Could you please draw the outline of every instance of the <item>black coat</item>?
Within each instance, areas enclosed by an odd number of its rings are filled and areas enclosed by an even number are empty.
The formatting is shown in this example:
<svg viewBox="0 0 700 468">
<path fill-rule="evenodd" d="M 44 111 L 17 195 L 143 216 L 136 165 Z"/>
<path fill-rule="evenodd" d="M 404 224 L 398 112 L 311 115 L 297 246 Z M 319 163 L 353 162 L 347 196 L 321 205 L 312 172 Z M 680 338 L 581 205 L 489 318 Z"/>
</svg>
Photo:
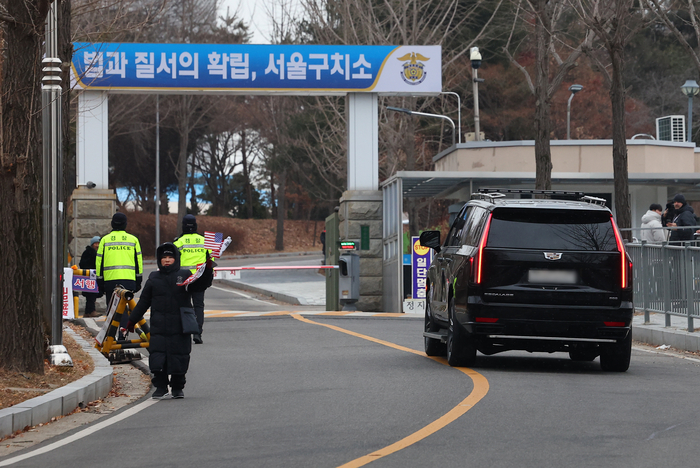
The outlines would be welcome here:
<svg viewBox="0 0 700 468">
<path fill-rule="evenodd" d="M 91 245 L 87 245 L 85 250 L 81 256 L 79 264 L 79 269 L 87 269 L 96 270 L 96 256 L 97 252 Z M 101 293 L 84 292 L 80 293 L 85 297 L 101 297 Z"/>
<path fill-rule="evenodd" d="M 683 204 L 680 209 L 675 212 L 675 217 L 673 221 L 678 227 L 683 226 L 695 226 L 696 222 L 693 208 L 687 204 Z M 693 240 L 694 229 L 675 229 L 671 231 L 670 241 L 686 241 Z"/>
<path fill-rule="evenodd" d="M 192 308 L 191 292 L 202 291 L 211 285 L 213 277 L 213 270 L 209 268 L 200 278 L 187 287 L 177 285 L 192 275 L 188 269 L 180 269 L 178 248 L 168 243 L 157 247 L 157 263 L 159 269 L 151 273 L 141 293 L 138 303 L 131 313 L 129 318 L 130 322 L 135 323 L 142 319 L 147 310 L 151 308 L 150 324 L 149 365 L 152 372 L 162 371 L 166 368 L 168 374 L 186 374 L 189 364 L 191 348 L 191 335 L 183 333 L 180 311 L 181 306 Z M 165 246 L 172 249 L 176 259 L 174 264 L 166 267 L 161 265 L 162 252 Z"/>
<path fill-rule="evenodd" d="M 97 252 L 91 245 L 87 245 L 82 255 L 79 264 L 79 269 L 89 269 L 96 270 L 96 258 Z"/>
</svg>

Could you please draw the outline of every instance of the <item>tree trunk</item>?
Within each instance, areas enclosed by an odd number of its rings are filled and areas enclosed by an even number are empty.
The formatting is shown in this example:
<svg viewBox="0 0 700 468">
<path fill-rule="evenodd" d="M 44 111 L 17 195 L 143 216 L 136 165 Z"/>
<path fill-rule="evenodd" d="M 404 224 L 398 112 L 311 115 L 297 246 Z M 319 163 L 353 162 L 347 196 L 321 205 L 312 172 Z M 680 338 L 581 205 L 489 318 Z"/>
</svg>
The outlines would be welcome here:
<svg viewBox="0 0 700 468">
<path fill-rule="evenodd" d="M 277 212 L 277 222 L 276 243 L 275 248 L 278 252 L 284 250 L 284 230 L 285 206 L 285 199 L 286 169 L 280 174 L 279 181 Z"/>
<path fill-rule="evenodd" d="M 177 163 L 178 195 L 178 231 L 181 235 L 181 228 L 182 220 L 186 213 L 187 181 L 187 162 L 190 124 L 189 119 L 190 106 L 189 105 L 191 98 L 189 95 L 179 96 L 180 111 L 178 131 L 179 135 L 179 151 Z"/>
<path fill-rule="evenodd" d="M 275 187 L 274 185 L 275 183 L 274 173 L 271 170 L 270 175 L 270 189 L 271 197 L 270 195 L 271 205 L 271 212 L 272 218 L 277 218 L 277 201 Z"/>
<path fill-rule="evenodd" d="M 0 284 L 0 294 L 3 306 L 0 315 L 0 363 L 5 369 L 43 373 L 44 347 L 42 321 L 43 286 L 41 273 L 37 270 L 42 264 L 42 196 L 42 168 L 41 97 L 40 92 L 43 33 L 48 3 L 38 0 L 2 0 L 6 15 L 17 20 L 12 23 L 0 21 L 0 41 L 3 45 L 3 54 L 0 58 L 0 190 L 0 254 L 3 260 L 4 279 Z"/>
<path fill-rule="evenodd" d="M 199 215 L 199 208 L 197 200 L 196 192 L 195 179 L 195 167 L 196 166 L 192 165 L 192 171 L 190 175 L 189 181 L 190 199 L 190 205 L 192 214 Z"/>
<path fill-rule="evenodd" d="M 246 207 L 247 219 L 253 219 L 253 209 L 252 188 L 250 178 L 250 173 L 247 158 L 247 151 L 246 130 L 241 130 L 241 147 L 242 161 L 244 180 L 244 190 Z"/>
<path fill-rule="evenodd" d="M 550 145 L 551 123 L 550 114 L 551 100 L 549 94 L 549 59 L 548 48 L 550 41 L 550 24 L 547 9 L 548 0 L 536 0 L 536 25 L 535 23 L 536 54 L 535 65 L 536 69 L 535 84 L 535 120 L 534 124 L 535 130 L 536 189 L 545 190 L 551 190 L 551 177 L 552 167 Z"/>
<path fill-rule="evenodd" d="M 613 158 L 613 167 L 616 219 L 618 226 L 622 229 L 627 229 L 631 227 L 631 216 L 628 174 L 628 157 L 626 141 L 625 96 L 624 80 L 622 75 L 624 60 L 624 46 L 619 43 L 608 44 L 608 50 L 611 60 L 612 70 L 610 94 L 612 108 Z M 626 240 L 631 240 L 631 231 L 625 231 L 621 233 Z"/>
</svg>

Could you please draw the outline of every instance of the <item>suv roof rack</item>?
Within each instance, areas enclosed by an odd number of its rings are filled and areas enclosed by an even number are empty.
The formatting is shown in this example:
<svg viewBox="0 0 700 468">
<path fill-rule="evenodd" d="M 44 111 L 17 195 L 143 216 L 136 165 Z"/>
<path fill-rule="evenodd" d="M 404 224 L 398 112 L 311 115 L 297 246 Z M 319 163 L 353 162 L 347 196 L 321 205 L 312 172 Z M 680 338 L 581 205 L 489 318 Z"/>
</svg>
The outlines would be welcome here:
<svg viewBox="0 0 700 468">
<path fill-rule="evenodd" d="M 602 206 L 605 206 L 607 202 L 606 200 L 601 198 L 589 196 L 584 196 L 579 200 L 594 204 Z"/>
<path fill-rule="evenodd" d="M 552 190 L 526 189 L 489 188 L 480 188 L 477 193 L 471 194 L 471 199 L 479 199 L 487 201 L 492 201 L 493 199 L 506 197 L 505 193 L 522 194 L 532 194 L 545 195 L 550 197 L 557 196 L 568 196 L 575 197 L 582 201 L 601 206 L 605 206 L 607 202 L 605 199 L 586 195 L 584 192 L 578 191 Z"/>
</svg>

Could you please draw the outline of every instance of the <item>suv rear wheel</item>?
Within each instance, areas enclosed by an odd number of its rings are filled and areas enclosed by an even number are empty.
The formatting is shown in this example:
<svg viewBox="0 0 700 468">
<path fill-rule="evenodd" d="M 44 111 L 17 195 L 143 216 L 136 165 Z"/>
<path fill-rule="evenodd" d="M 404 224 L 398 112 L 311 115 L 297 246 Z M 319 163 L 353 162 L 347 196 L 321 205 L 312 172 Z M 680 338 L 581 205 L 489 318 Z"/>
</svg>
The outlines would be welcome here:
<svg viewBox="0 0 700 468">
<path fill-rule="evenodd" d="M 631 356 L 632 334 L 630 329 L 626 338 L 616 343 L 603 346 L 601 350 L 600 359 L 601 368 L 605 371 L 620 372 L 624 372 L 628 370 Z"/>
<path fill-rule="evenodd" d="M 426 355 L 431 356 L 444 356 L 446 353 L 446 345 L 439 340 L 432 338 L 424 337 L 424 347 Z M 430 308 L 430 298 L 426 296 L 425 319 L 424 331 L 429 332 L 437 332 L 441 329 L 433 323 Z"/>
<path fill-rule="evenodd" d="M 454 318 L 454 298 L 450 298 L 449 307 L 449 326 L 448 330 L 446 351 L 448 364 L 453 367 L 468 367 L 474 365 L 476 356 L 476 346 L 473 340 L 456 322 Z"/>
</svg>

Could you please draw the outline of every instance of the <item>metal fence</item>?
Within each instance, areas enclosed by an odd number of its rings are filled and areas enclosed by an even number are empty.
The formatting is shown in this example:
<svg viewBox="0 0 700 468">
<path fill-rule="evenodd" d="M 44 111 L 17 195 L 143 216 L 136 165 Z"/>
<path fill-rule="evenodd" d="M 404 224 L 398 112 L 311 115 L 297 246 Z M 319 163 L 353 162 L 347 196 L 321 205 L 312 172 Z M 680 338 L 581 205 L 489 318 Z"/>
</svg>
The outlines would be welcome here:
<svg viewBox="0 0 700 468">
<path fill-rule="evenodd" d="M 633 263 L 633 280 L 635 308 L 644 312 L 646 322 L 649 322 L 649 312 L 665 313 L 665 326 L 671 326 L 671 315 L 687 317 L 688 331 L 694 331 L 693 320 L 700 319 L 700 247 L 697 242 L 652 244 L 635 242 L 625 245 Z"/>
</svg>

